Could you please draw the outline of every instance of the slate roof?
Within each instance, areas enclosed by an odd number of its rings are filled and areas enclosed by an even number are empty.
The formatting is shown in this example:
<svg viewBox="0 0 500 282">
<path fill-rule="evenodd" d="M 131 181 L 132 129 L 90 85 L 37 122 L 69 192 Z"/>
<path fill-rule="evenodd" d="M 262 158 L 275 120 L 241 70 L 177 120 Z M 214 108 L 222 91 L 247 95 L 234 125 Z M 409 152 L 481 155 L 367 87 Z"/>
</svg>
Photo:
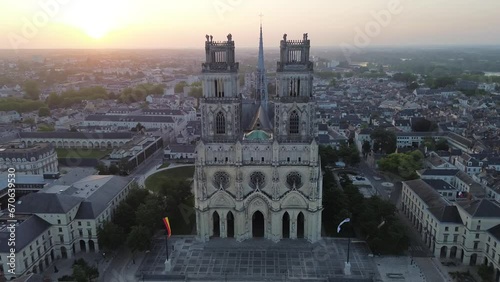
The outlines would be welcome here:
<svg viewBox="0 0 500 282">
<path fill-rule="evenodd" d="M 455 190 L 455 187 L 454 187 L 448 183 L 440 179 L 424 179 L 422 180 L 428 184 L 428 185 L 437 190 Z"/>
<path fill-rule="evenodd" d="M 124 132 L 97 133 L 79 132 L 20 132 L 20 138 L 41 138 L 48 139 L 52 138 L 73 139 L 132 139 L 132 133 Z"/>
<path fill-rule="evenodd" d="M 469 214 L 473 217 L 500 217 L 500 206 L 497 204 L 487 199 L 482 199 L 478 200 L 463 202 L 457 203 Z"/>
<path fill-rule="evenodd" d="M 455 223 L 463 224 L 463 222 L 456 206 L 445 206 L 441 207 L 431 208 L 429 210 L 440 222 Z"/>
<path fill-rule="evenodd" d="M 19 251 L 28 245 L 36 238 L 52 226 L 46 221 L 35 215 L 32 215 L 27 219 L 19 224 L 16 228 L 16 250 Z M 10 235 L 9 230 L 3 229 L 5 230 L 0 231 L 0 241 L 5 242 L 7 241 Z M 0 246 L 0 253 L 5 253 L 9 252 L 10 247 L 6 244 L 1 243 Z"/>
<path fill-rule="evenodd" d="M 417 194 L 417 196 L 421 198 L 428 207 L 429 209 L 433 208 L 442 207 L 449 204 L 443 199 L 442 199 L 440 194 L 423 180 L 418 178 L 417 180 L 413 180 L 402 182 L 405 184 L 412 190 Z"/>
<path fill-rule="evenodd" d="M 499 240 L 500 242 L 500 224 L 497 225 L 489 229 L 488 228 L 488 232 L 496 238 L 496 240 Z"/>
<path fill-rule="evenodd" d="M 81 204 L 75 217 L 75 219 L 94 219 L 105 210 L 113 198 L 115 198 L 127 185 L 131 180 L 130 178 L 117 176 L 106 176 L 92 175 L 78 182 L 63 192 L 65 194 L 73 194 L 79 191 L 79 186 L 87 184 L 84 183 L 93 183 L 88 186 L 92 186 L 97 182 L 105 182 L 96 187 L 88 196 L 84 194 L 78 194 L 78 197 L 86 197 Z"/>
<path fill-rule="evenodd" d="M 23 214 L 33 214 L 37 213 L 44 214 L 64 214 L 82 202 L 83 198 L 76 197 L 59 194 L 49 193 L 31 193 L 24 196 L 17 202 L 16 207 L 16 212 Z"/>
<path fill-rule="evenodd" d="M 267 113 L 262 105 L 258 107 L 258 109 L 253 118 L 251 123 L 250 124 L 249 130 L 254 130 L 258 129 L 263 130 L 272 130 L 273 127 L 267 115 Z"/>
<path fill-rule="evenodd" d="M 424 175 L 428 175 L 445 176 L 454 176 L 460 171 L 457 169 L 427 169 L 421 174 Z"/>
</svg>

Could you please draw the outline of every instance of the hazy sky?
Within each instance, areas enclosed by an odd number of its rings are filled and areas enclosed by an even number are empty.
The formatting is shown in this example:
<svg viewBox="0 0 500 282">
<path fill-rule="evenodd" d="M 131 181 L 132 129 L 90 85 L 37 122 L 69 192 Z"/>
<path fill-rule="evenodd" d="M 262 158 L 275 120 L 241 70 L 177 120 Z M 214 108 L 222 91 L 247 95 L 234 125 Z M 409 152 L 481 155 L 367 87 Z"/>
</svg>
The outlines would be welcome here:
<svg viewBox="0 0 500 282">
<path fill-rule="evenodd" d="M 384 45 L 485 44 L 500 44 L 500 0 L 312 0 L 308 1 L 286 0 L 90 0 L 0 0 L 0 48 L 203 48 L 206 34 L 214 34 L 214 40 L 222 40 L 231 32 L 238 47 L 258 47 L 259 13 L 263 14 L 265 47 L 277 47 L 284 33 L 288 34 L 288 39 L 301 38 L 303 33 L 308 33 L 313 45 L 318 46 L 365 45 L 369 46 Z"/>
</svg>

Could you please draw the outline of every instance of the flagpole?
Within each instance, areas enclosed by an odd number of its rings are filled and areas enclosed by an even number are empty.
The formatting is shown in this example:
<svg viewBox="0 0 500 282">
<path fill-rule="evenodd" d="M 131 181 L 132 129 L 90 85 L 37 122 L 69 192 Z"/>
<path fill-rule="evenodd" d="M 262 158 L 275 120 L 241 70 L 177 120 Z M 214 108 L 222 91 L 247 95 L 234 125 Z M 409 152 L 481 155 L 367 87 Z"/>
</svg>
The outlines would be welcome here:
<svg viewBox="0 0 500 282">
<path fill-rule="evenodd" d="M 165 237 L 166 247 L 166 252 L 167 262 L 169 259 L 169 252 L 168 248 L 169 250 L 168 243 L 168 233 Z"/>
<path fill-rule="evenodd" d="M 351 237 L 349 235 L 348 239 L 348 243 L 347 254 L 347 264 L 349 264 L 350 252 Z"/>
</svg>

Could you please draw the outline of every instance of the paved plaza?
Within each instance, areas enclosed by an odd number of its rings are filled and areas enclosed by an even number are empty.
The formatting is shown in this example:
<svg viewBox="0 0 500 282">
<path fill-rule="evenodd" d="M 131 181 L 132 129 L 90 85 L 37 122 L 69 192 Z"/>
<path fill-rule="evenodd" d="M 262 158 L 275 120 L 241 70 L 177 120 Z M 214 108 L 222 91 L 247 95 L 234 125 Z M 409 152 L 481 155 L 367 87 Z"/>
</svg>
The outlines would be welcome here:
<svg viewBox="0 0 500 282">
<path fill-rule="evenodd" d="M 304 240 L 286 240 L 276 243 L 263 239 L 253 239 L 238 243 L 233 239 L 215 239 L 205 244 L 197 242 L 194 237 L 170 237 L 169 242 L 169 247 L 175 249 L 170 254 L 172 266 L 171 271 L 167 273 L 164 272 L 164 263 L 166 259 L 166 251 L 165 240 L 161 238 L 156 239 L 153 244 L 152 250 L 145 258 L 135 276 L 146 281 L 277 281 L 304 281 L 308 280 L 321 281 L 372 281 L 379 277 L 373 258 L 369 257 L 369 251 L 365 243 L 353 241 L 350 248 L 351 274 L 347 278 L 344 274 L 344 264 L 347 254 L 347 240 L 326 238 L 318 243 L 312 244 Z"/>
</svg>

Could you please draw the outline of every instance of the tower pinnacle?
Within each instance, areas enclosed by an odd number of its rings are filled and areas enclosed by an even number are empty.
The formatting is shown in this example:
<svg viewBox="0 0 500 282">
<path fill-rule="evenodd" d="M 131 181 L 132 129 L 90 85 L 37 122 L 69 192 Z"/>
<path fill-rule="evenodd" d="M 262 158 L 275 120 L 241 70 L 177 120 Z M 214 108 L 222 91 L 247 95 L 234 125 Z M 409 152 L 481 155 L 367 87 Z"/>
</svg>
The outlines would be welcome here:
<svg viewBox="0 0 500 282">
<path fill-rule="evenodd" d="M 262 19 L 263 15 L 261 13 L 260 15 L 259 15 L 261 19 L 260 28 L 259 51 L 258 59 L 257 74 L 256 100 L 266 109 L 267 107 L 268 98 L 267 83 L 266 73 L 264 59 L 263 42 Z"/>
</svg>

